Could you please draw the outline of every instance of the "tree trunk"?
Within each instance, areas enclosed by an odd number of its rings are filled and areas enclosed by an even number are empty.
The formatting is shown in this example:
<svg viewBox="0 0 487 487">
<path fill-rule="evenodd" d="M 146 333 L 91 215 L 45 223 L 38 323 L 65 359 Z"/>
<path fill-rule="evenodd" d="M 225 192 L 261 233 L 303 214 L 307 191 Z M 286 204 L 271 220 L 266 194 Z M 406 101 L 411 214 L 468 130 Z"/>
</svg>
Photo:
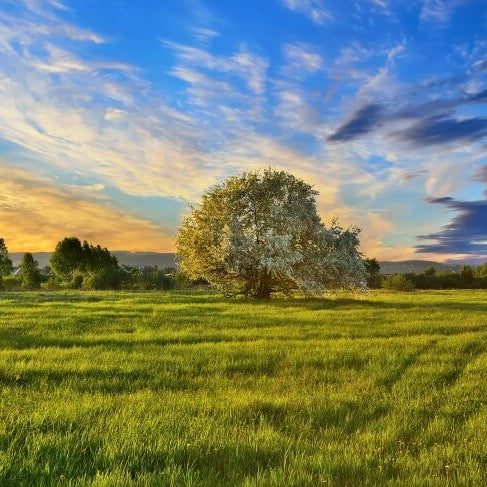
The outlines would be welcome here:
<svg viewBox="0 0 487 487">
<path fill-rule="evenodd" d="M 253 297 L 256 299 L 270 299 L 271 291 L 271 281 L 269 273 L 264 273 L 260 278 L 259 282 L 254 292 Z"/>
</svg>

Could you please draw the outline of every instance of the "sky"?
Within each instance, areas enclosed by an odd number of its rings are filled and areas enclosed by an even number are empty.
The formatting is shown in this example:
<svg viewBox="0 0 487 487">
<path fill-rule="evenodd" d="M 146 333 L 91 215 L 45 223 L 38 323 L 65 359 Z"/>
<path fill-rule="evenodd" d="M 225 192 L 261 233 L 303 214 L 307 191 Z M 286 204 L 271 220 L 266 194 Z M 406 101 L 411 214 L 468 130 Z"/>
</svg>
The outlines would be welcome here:
<svg viewBox="0 0 487 487">
<path fill-rule="evenodd" d="M 387 260 L 426 259 L 437 260 L 462 259 L 487 260 L 487 2 L 481 0 L 249 0 L 0 0 L 0 233 L 11 251 L 50 251 L 61 238 L 74 235 L 113 250 L 172 252 L 179 222 L 209 187 L 229 176 L 267 167 L 287 170 L 319 190 L 318 208 L 325 223 L 338 216 L 343 226 L 358 225 L 361 229 L 361 249 L 367 256 Z"/>
</svg>

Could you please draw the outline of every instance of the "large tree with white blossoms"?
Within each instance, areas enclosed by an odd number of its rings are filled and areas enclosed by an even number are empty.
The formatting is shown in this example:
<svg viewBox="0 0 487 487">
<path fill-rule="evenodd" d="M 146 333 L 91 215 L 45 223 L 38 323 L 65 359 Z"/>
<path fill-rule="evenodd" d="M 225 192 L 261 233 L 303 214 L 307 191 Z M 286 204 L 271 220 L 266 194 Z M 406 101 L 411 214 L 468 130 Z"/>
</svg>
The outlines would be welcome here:
<svg viewBox="0 0 487 487">
<path fill-rule="evenodd" d="M 260 299 L 268 299 L 273 291 L 289 292 L 295 288 L 310 294 L 321 294 L 327 289 L 356 289 L 364 286 L 366 273 L 359 249 L 359 230 L 355 228 L 343 230 L 335 220 L 328 228 L 323 224 L 317 212 L 315 198 L 318 193 L 309 185 L 287 172 L 267 169 L 263 171 L 247 172 L 239 177 L 231 177 L 213 187 L 203 195 L 200 205 L 191 208 L 189 216 L 184 219 L 177 236 L 177 249 L 182 271 L 193 279 L 205 279 L 226 294 L 241 292 L 248 296 Z"/>
</svg>

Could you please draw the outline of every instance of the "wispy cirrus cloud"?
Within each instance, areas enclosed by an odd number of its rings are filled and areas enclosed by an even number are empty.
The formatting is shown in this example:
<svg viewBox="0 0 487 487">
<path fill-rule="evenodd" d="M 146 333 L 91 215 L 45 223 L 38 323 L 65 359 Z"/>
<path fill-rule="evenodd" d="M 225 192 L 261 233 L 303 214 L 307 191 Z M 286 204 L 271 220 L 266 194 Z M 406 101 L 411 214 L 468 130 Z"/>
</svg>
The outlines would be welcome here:
<svg viewBox="0 0 487 487">
<path fill-rule="evenodd" d="M 216 56 L 207 51 L 197 47 L 185 45 L 163 40 L 162 45 L 175 51 L 180 62 L 187 66 L 191 66 L 195 68 L 203 68 L 207 70 L 236 76 L 242 79 L 254 94 L 262 94 L 265 92 L 266 79 L 266 74 L 268 67 L 268 62 L 263 58 L 250 52 L 244 47 L 240 48 L 238 51 L 227 57 L 221 56 Z"/>
<path fill-rule="evenodd" d="M 315 73 L 323 69 L 324 63 L 322 55 L 314 48 L 308 44 L 300 42 L 286 44 L 283 49 L 284 56 L 288 64 L 286 73 L 291 75 L 304 72 L 311 73 Z"/>
<path fill-rule="evenodd" d="M 26 8 L 18 15 L 2 12 L 2 24 L 1 33 L 4 40 L 9 29 L 13 29 L 18 35 L 20 30 L 26 35 L 31 37 L 36 36 L 40 37 L 45 36 L 58 36 L 75 41 L 84 42 L 89 42 L 97 44 L 103 44 L 107 42 L 107 38 L 88 29 L 83 28 L 65 20 L 62 21 L 58 15 L 59 11 L 64 12 L 70 9 L 63 3 L 55 0 L 20 0 L 17 4 Z"/>
<path fill-rule="evenodd" d="M 316 24 L 324 24 L 333 20 L 333 17 L 329 11 L 325 6 L 323 0 L 282 0 L 285 6 L 294 12 L 303 14 Z"/>
<path fill-rule="evenodd" d="M 213 39 L 220 36 L 220 34 L 215 30 L 210 28 L 202 27 L 196 27 L 192 29 L 194 35 L 197 40 L 203 43 L 207 43 Z"/>
<path fill-rule="evenodd" d="M 456 9 L 461 6 L 472 2 L 472 0 L 423 0 L 420 15 L 420 19 L 427 22 L 435 23 L 441 25 L 447 24 L 450 20 Z"/>
<path fill-rule="evenodd" d="M 384 9 L 386 9 L 388 6 L 387 0 L 371 0 L 372 4 L 374 4 Z"/>
<path fill-rule="evenodd" d="M 111 185 L 130 195 L 190 198 L 195 194 L 195 185 L 199 188 L 212 183 L 219 170 L 212 167 L 206 152 L 198 148 L 197 139 L 202 135 L 191 117 L 167 105 L 153 93 L 150 84 L 140 77 L 137 68 L 118 60 L 91 57 L 87 60 L 61 40 L 68 35 L 71 41 L 96 43 L 98 39 L 90 34 L 73 36 L 71 32 L 81 33 L 81 29 L 74 29 L 43 3 L 44 8 L 39 14 L 36 9 L 41 5 L 40 0 L 30 5 L 27 12 L 15 19 L 8 16 L 0 18 L 0 44 L 10 46 L 0 52 L 0 136 L 31 152 L 46 166 L 53 166 L 68 171 L 78 168 L 86 174 L 103 178 Z"/>
</svg>

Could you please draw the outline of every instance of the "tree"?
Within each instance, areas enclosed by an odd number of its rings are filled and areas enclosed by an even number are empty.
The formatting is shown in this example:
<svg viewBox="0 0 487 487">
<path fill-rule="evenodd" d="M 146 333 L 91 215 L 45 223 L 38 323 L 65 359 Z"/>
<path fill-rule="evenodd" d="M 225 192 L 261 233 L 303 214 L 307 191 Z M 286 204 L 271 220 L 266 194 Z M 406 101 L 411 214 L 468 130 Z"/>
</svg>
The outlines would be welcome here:
<svg viewBox="0 0 487 487">
<path fill-rule="evenodd" d="M 21 267 L 21 277 L 22 287 L 25 289 L 37 289 L 40 287 L 41 279 L 41 275 L 38 267 L 38 263 L 33 257 L 32 253 L 25 253 L 22 260 Z"/>
<path fill-rule="evenodd" d="M 376 258 L 371 259 L 367 258 L 363 260 L 366 272 L 367 285 L 371 288 L 379 288 L 381 283 L 380 274 L 381 268 L 379 262 Z"/>
<path fill-rule="evenodd" d="M 432 277 L 436 275 L 436 269 L 432 266 L 431 266 L 425 270 L 424 273 L 425 276 Z"/>
<path fill-rule="evenodd" d="M 58 243 L 50 259 L 50 265 L 52 270 L 57 277 L 64 281 L 71 282 L 79 269 L 83 262 L 83 248 L 79 239 L 75 237 L 67 237 Z"/>
<path fill-rule="evenodd" d="M 93 273 L 109 269 L 112 270 L 119 270 L 118 259 L 109 252 L 107 248 L 102 248 L 100 245 L 94 246 L 85 241 L 84 240 L 82 248 L 82 255 L 83 253 L 82 262 L 80 268 L 81 272 L 89 272 Z"/>
<path fill-rule="evenodd" d="M 475 272 L 475 276 L 479 278 L 487 278 L 487 262 L 486 262 L 479 266 L 478 266 Z"/>
<path fill-rule="evenodd" d="M 463 282 L 468 283 L 466 284 L 471 283 L 474 279 L 474 272 L 472 267 L 468 265 L 463 265 L 460 274 L 460 276 Z"/>
<path fill-rule="evenodd" d="M 114 276 L 119 269 L 117 257 L 111 255 L 109 250 L 98 245 L 94 246 L 86 241 L 82 243 L 77 237 L 67 237 L 58 243 L 54 252 L 51 257 L 50 262 L 52 270 L 57 277 L 62 280 L 71 284 L 72 287 L 81 287 L 84 277 L 90 275 L 93 282 L 114 282 Z M 96 274 L 101 274 L 95 278 L 93 276 Z M 108 279 L 108 275 L 112 276 Z"/>
<path fill-rule="evenodd" d="M 261 172 L 248 172 L 239 177 L 231 177 L 207 191 L 200 205 L 191 209 L 191 213 L 183 222 L 179 230 L 176 243 L 181 269 L 191 279 L 204 279 L 226 294 L 238 292 L 259 299 L 268 299 L 273 291 L 289 292 L 293 289 L 299 289 L 307 293 L 322 293 L 325 288 L 354 288 L 363 287 L 365 283 L 365 268 L 358 250 L 359 241 L 357 228 L 345 230 L 334 220 L 329 228 L 325 227 L 317 213 L 315 198 L 318 193 L 307 184 L 287 172 L 268 169 Z"/>
<path fill-rule="evenodd" d="M 0 276 L 5 275 L 10 275 L 13 269 L 12 261 L 9 257 L 8 250 L 6 246 L 4 238 L 0 238 Z"/>
</svg>

